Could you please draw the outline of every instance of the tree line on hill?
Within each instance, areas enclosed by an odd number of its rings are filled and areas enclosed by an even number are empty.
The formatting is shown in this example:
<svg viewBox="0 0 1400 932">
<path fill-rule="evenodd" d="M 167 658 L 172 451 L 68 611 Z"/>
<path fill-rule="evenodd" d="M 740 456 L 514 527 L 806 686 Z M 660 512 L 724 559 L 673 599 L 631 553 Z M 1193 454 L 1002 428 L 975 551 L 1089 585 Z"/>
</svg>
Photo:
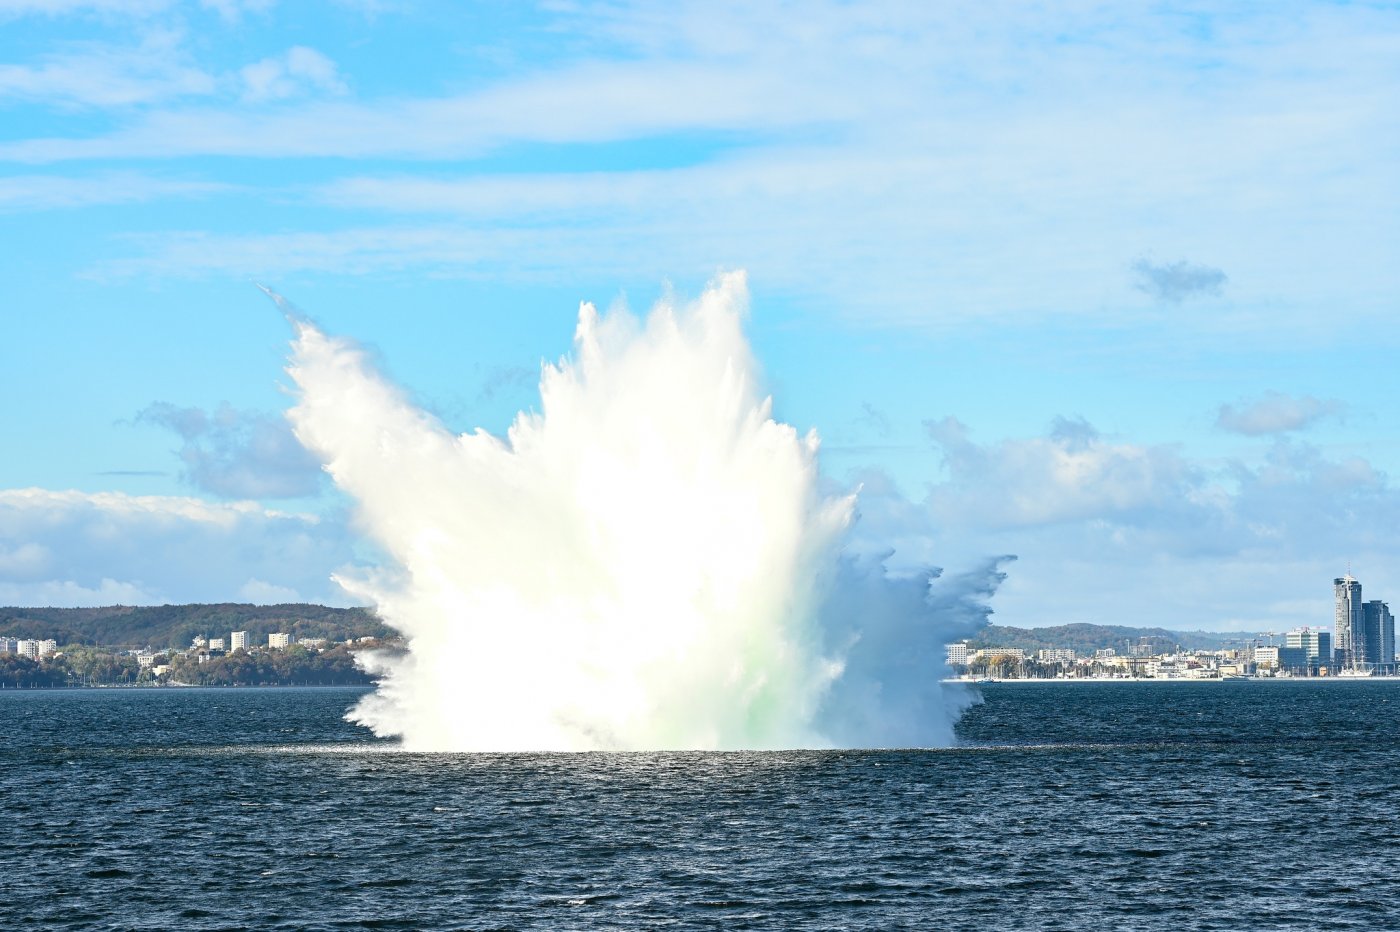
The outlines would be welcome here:
<svg viewBox="0 0 1400 932">
<path fill-rule="evenodd" d="M 1121 654 L 1128 654 L 1128 648 L 1144 644 L 1154 653 L 1170 653 L 1179 648 L 1183 650 L 1217 650 L 1240 646 L 1244 642 L 1258 637 L 1258 632 L 1224 632 L 1176 631 L 1153 627 L 1148 628 L 1084 623 L 1076 623 L 1042 628 L 1022 628 L 990 624 L 969 641 L 969 646 L 978 649 L 995 647 L 1023 649 L 1028 652 L 1056 649 L 1073 649 L 1079 655 L 1092 655 L 1096 650 L 1112 649 Z"/>
<path fill-rule="evenodd" d="M 264 606 L 234 603 L 149 606 L 112 606 L 97 608 L 0 607 L 0 636 L 40 639 L 52 638 L 61 645 L 80 645 L 125 648 L 182 649 L 188 647 L 196 636 L 227 638 L 231 631 L 247 631 L 252 644 L 266 644 L 269 633 L 286 632 L 296 640 L 321 637 L 334 642 L 363 637 L 385 638 L 394 634 L 369 608 L 337 608 L 301 603 Z"/>
</svg>

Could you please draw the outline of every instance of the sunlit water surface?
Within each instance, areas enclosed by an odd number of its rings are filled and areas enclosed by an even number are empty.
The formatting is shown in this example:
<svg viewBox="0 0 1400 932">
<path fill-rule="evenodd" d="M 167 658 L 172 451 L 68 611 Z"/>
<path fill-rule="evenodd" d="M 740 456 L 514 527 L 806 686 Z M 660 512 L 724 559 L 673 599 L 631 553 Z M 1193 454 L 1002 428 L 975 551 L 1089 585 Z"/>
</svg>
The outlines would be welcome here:
<svg viewBox="0 0 1400 932">
<path fill-rule="evenodd" d="M 946 750 L 548 755 L 417 755 L 398 753 L 340 718 L 358 690 L 0 691 L 0 866 L 0 929 L 215 929 L 900 928 L 1077 929 L 1398 928 L 1396 811 L 1400 793 L 1400 683 L 1327 683 L 992 685 L 958 728 L 964 745 Z"/>
</svg>

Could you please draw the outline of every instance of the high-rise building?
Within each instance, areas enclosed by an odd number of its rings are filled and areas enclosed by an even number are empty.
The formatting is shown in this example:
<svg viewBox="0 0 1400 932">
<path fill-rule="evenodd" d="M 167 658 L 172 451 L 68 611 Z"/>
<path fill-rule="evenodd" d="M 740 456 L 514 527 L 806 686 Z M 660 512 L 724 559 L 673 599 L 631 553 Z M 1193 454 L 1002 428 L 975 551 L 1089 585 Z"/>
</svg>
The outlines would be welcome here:
<svg viewBox="0 0 1400 932">
<path fill-rule="evenodd" d="M 1394 618 L 1385 602 L 1377 599 L 1363 604 L 1365 655 L 1360 660 L 1374 667 L 1384 668 L 1382 672 L 1389 672 L 1395 662 L 1395 641 Z"/>
<path fill-rule="evenodd" d="M 248 633 L 245 631 L 233 631 L 230 636 L 230 650 L 234 651 L 242 649 L 246 650 L 248 646 Z"/>
<path fill-rule="evenodd" d="M 274 649 L 280 649 L 288 647 L 290 643 L 290 636 L 286 633 L 269 633 L 268 647 Z"/>
<path fill-rule="evenodd" d="M 1331 634 L 1326 631 L 1315 630 L 1305 627 L 1286 632 L 1284 646 L 1279 649 L 1278 664 L 1280 668 L 1296 675 L 1317 675 L 1321 667 L 1330 667 L 1334 660 Z"/>
<path fill-rule="evenodd" d="M 1361 583 L 1349 574 L 1334 580 L 1335 605 L 1334 642 L 1335 659 L 1340 668 L 1351 668 L 1366 661 L 1365 627 Z"/>
</svg>

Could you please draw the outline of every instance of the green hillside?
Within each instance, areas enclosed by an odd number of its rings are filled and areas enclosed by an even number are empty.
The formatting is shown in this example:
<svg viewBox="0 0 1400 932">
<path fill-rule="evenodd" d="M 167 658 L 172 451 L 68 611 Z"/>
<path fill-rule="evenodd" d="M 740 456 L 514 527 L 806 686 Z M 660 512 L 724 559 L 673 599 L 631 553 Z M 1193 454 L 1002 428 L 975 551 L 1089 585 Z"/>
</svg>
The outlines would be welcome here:
<svg viewBox="0 0 1400 932">
<path fill-rule="evenodd" d="M 156 649 L 188 647 L 195 636 L 227 637 L 232 630 L 247 630 L 252 644 L 266 644 L 268 633 L 287 632 L 299 639 L 317 637 L 339 640 L 355 637 L 385 637 L 394 634 L 369 608 L 341 609 L 309 604 L 287 604 L 270 606 L 230 603 L 150 606 L 116 606 L 96 608 L 0 608 L 0 636 L 56 639 L 60 645 L 77 644 L 130 648 L 152 647 Z"/>
<path fill-rule="evenodd" d="M 1072 649 L 1081 654 L 1092 654 L 1095 650 L 1112 649 L 1125 655 L 1130 647 L 1145 642 L 1153 652 L 1169 652 L 1179 647 L 1185 650 L 1214 650 L 1239 646 L 1242 642 L 1258 638 L 1258 632 L 1224 632 L 1174 631 L 1166 629 L 1077 623 L 1043 628 L 1024 628 L 990 625 L 969 641 L 976 648 L 995 647 L 1020 648 L 1029 651 L 1044 649 Z"/>
</svg>

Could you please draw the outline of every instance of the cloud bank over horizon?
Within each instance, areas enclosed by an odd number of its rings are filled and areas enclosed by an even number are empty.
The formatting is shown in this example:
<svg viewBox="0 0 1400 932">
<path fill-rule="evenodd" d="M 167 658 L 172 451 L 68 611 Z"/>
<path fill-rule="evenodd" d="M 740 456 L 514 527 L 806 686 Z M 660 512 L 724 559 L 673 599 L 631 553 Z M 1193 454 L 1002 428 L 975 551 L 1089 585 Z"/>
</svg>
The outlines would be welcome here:
<svg viewBox="0 0 1400 932">
<path fill-rule="evenodd" d="M 279 602 L 312 601 L 341 606 L 354 603 L 330 580 L 332 570 L 355 559 L 346 529 L 333 521 L 269 510 L 252 502 L 212 503 L 200 499 L 33 489 L 0 490 L 0 605 L 81 607 L 225 601 Z"/>
</svg>

